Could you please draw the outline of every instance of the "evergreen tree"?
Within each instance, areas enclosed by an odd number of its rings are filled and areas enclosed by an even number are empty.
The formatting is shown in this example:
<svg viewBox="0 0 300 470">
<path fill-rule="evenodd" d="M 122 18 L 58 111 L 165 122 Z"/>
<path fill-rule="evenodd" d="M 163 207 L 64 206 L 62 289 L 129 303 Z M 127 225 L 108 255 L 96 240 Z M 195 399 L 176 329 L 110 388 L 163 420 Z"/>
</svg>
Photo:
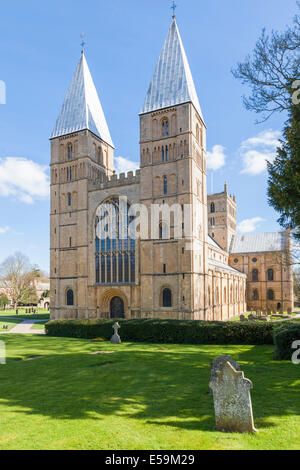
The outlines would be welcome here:
<svg viewBox="0 0 300 470">
<path fill-rule="evenodd" d="M 293 105 L 290 110 L 289 115 L 289 119 L 284 128 L 282 144 L 277 150 L 277 155 L 274 163 L 268 163 L 268 192 L 269 202 L 280 215 L 278 222 L 285 228 L 289 227 L 294 229 L 294 235 L 296 239 L 300 240 L 300 105 Z"/>
</svg>

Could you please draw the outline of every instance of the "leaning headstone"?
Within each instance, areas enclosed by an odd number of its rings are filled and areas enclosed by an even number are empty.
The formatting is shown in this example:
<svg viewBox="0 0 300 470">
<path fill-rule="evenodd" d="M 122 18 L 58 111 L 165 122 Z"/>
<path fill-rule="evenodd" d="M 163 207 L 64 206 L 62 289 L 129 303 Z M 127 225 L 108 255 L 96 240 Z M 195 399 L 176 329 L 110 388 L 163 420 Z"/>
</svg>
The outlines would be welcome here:
<svg viewBox="0 0 300 470">
<path fill-rule="evenodd" d="M 228 361 L 221 371 L 217 371 L 216 377 L 211 380 L 210 387 L 213 391 L 216 425 L 216 430 L 227 432 L 253 433 L 258 431 L 254 428 L 254 423 L 250 391 L 253 387 L 252 382 L 244 377 L 244 371 L 237 371 Z"/>
<path fill-rule="evenodd" d="M 292 309 L 289 307 L 287 310 L 288 315 L 291 315 L 292 313 Z"/>
<path fill-rule="evenodd" d="M 121 328 L 118 322 L 117 322 L 113 325 L 114 333 L 114 334 L 111 339 L 111 343 L 116 344 L 121 344 L 121 340 L 119 334 L 118 335 L 118 330 Z"/>
<path fill-rule="evenodd" d="M 233 359 L 229 356 L 224 354 L 219 357 L 211 362 L 211 369 L 210 382 L 214 381 L 217 377 L 217 372 L 222 370 L 227 362 L 229 362 L 236 370 L 240 370 L 240 365 Z M 212 388 L 210 388 L 210 393 L 212 396 Z"/>
</svg>

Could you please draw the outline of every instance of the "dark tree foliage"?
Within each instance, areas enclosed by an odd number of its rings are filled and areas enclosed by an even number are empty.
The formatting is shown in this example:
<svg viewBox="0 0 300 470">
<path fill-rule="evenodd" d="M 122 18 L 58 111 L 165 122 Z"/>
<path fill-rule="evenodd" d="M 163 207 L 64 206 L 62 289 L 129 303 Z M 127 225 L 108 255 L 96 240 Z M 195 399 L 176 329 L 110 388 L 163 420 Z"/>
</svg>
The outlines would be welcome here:
<svg viewBox="0 0 300 470">
<path fill-rule="evenodd" d="M 298 13 L 294 19 L 292 27 L 288 27 L 286 31 L 281 33 L 273 31 L 269 36 L 264 29 L 262 34 L 256 44 L 252 58 L 249 54 L 243 62 L 238 64 L 237 68 L 233 71 L 233 75 L 251 88 L 251 94 L 247 97 L 243 97 L 246 109 L 253 111 L 262 115 L 261 121 L 267 120 L 273 113 L 289 110 L 291 105 L 291 97 L 293 82 L 300 77 L 300 14 Z M 300 2 L 297 3 L 300 11 Z"/>
<path fill-rule="evenodd" d="M 289 112 L 290 116 L 284 128 L 282 144 L 277 150 L 277 155 L 274 163 L 268 163 L 268 171 L 269 175 L 268 182 L 268 192 L 269 202 L 280 215 L 278 222 L 285 228 L 289 227 L 293 229 L 295 238 L 300 241 L 300 105 L 294 105 Z"/>
</svg>

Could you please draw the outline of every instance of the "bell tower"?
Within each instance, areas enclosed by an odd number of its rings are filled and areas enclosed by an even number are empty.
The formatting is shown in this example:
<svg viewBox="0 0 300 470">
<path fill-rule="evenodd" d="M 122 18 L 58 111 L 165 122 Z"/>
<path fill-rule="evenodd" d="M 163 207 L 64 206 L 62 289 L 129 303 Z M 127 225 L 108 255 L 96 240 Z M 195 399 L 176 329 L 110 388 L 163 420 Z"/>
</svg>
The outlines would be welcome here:
<svg viewBox="0 0 300 470">
<path fill-rule="evenodd" d="M 208 195 L 208 233 L 221 247 L 225 252 L 230 252 L 233 245 L 236 234 L 236 225 L 237 210 L 236 197 L 228 194 L 228 186 L 225 182 L 224 188 L 224 192 Z"/>
<path fill-rule="evenodd" d="M 83 52 L 80 59 L 51 136 L 51 190 L 50 237 L 50 272 L 51 318 L 80 318 L 86 315 L 88 303 L 87 294 L 88 259 L 88 181 L 103 181 L 113 174 L 113 163 L 114 147 L 100 101 Z"/>
<path fill-rule="evenodd" d="M 141 240 L 141 283 L 142 315 L 147 316 L 149 312 L 157 312 L 158 317 L 169 316 L 170 307 L 177 317 L 181 316 L 188 319 L 205 319 L 205 274 L 207 270 L 206 241 L 207 226 L 206 153 L 206 128 L 189 65 L 174 15 L 167 38 L 164 45 L 140 115 L 140 155 L 141 177 L 141 202 L 150 209 L 152 205 L 160 206 L 160 239 Z M 192 212 L 192 233 L 187 239 L 185 213 L 187 206 Z M 172 292 L 171 306 L 164 302 L 164 293 L 167 290 Z M 178 228 L 180 223 L 181 237 L 176 236 L 175 232 Z M 170 217 L 166 214 L 171 208 Z"/>
</svg>

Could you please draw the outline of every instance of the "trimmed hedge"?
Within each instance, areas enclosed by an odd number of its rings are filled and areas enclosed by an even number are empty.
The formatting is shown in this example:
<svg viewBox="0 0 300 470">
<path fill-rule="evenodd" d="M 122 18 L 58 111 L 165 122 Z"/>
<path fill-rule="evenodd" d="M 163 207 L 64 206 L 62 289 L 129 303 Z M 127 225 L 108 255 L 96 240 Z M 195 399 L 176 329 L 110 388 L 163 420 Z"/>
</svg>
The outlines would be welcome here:
<svg viewBox="0 0 300 470">
<path fill-rule="evenodd" d="M 281 323 L 279 327 L 274 330 L 273 334 L 275 347 L 275 360 L 291 360 L 292 356 L 295 351 L 292 347 L 293 341 L 300 341 L 300 324 L 293 322 L 288 322 L 284 323 Z"/>
<path fill-rule="evenodd" d="M 273 323 L 251 322 L 214 322 L 148 319 L 133 319 L 131 320 L 118 320 L 121 327 L 120 334 L 122 340 L 126 342 L 138 342 L 168 344 L 193 344 L 256 345 L 273 344 Z M 113 333 L 112 327 L 116 320 L 54 320 L 46 323 L 46 334 L 50 336 L 80 338 L 91 339 L 101 337 L 109 341 Z"/>
</svg>

